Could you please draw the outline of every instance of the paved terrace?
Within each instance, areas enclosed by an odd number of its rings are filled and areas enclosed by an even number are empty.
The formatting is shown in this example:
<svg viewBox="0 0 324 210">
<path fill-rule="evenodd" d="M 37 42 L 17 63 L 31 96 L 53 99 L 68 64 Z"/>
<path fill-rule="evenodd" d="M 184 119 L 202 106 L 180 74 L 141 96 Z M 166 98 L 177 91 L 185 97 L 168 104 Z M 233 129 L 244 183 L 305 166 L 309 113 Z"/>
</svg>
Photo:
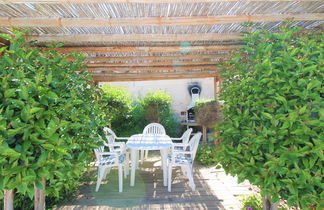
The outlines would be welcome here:
<svg viewBox="0 0 324 210">
<path fill-rule="evenodd" d="M 196 191 L 192 192 L 188 184 L 188 180 L 181 172 L 179 167 L 173 170 L 172 192 L 170 194 L 163 185 L 162 171 L 160 167 L 161 163 L 158 155 L 147 160 L 136 173 L 136 178 L 135 187 L 130 187 L 130 176 L 123 180 L 124 187 L 122 193 L 118 193 L 118 175 L 116 169 L 112 170 L 107 179 L 107 184 L 103 182 L 98 192 L 95 192 L 95 181 L 88 185 L 84 185 L 80 187 L 80 193 L 77 198 L 73 201 L 57 208 L 57 209 L 62 210 L 92 209 L 97 210 L 122 208 L 123 209 L 214 209 L 229 209 L 233 210 L 240 209 L 240 204 L 239 200 L 245 195 L 253 193 L 252 186 L 248 183 L 237 184 L 237 179 L 231 176 L 226 176 L 225 172 L 221 169 L 215 169 L 215 167 L 210 167 L 200 166 L 196 164 L 194 168 L 194 178 L 196 186 Z"/>
</svg>

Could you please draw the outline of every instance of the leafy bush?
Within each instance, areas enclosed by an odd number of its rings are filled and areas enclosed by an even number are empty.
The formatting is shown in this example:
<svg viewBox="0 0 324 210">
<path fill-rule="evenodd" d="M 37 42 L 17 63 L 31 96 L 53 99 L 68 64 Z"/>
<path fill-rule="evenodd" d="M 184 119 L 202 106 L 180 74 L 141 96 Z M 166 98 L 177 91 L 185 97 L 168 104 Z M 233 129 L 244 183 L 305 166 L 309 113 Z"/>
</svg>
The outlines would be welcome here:
<svg viewBox="0 0 324 210">
<path fill-rule="evenodd" d="M 257 30 L 253 32 L 247 32 L 244 40 L 245 44 L 228 64 L 232 67 L 223 73 L 224 79 L 221 96 L 225 102 L 223 107 L 224 121 L 219 124 L 219 133 L 221 140 L 221 148 L 218 152 L 218 158 L 224 169 L 233 175 L 238 175 L 239 181 L 247 179 L 252 183 L 260 187 L 263 194 L 272 196 L 274 202 L 279 200 L 279 196 L 288 201 L 288 205 L 303 208 L 315 206 L 320 209 L 323 205 L 324 196 L 323 191 L 323 166 L 324 162 L 323 149 L 323 123 L 324 117 L 323 90 L 323 34 L 303 31 L 297 28 L 283 27 L 281 31 L 273 33 L 265 30 Z"/>
<path fill-rule="evenodd" d="M 195 102 L 196 106 L 194 108 L 196 114 L 197 122 L 202 125 L 209 127 L 217 122 L 222 119 L 223 115 L 222 117 L 221 104 L 216 100 L 204 100 L 200 99 Z"/>
<path fill-rule="evenodd" d="M 241 201 L 243 208 L 242 206 L 241 210 L 262 210 L 262 199 L 260 194 L 252 194 L 247 197 L 243 198 Z"/>
<path fill-rule="evenodd" d="M 131 96 L 129 92 L 124 88 L 106 84 L 106 85 L 102 86 L 102 89 L 104 93 L 103 98 L 103 99 L 106 103 L 106 110 L 108 114 L 108 121 L 106 121 L 111 123 L 110 127 L 111 126 L 114 130 L 114 132 L 118 135 L 123 136 L 128 133 L 127 131 L 131 126 L 132 115 L 133 105 L 133 101 Z"/>
<path fill-rule="evenodd" d="M 119 87 L 115 87 L 111 85 L 103 85 L 104 97 L 104 101 L 106 101 L 106 107 L 107 111 L 110 115 L 109 118 L 111 122 L 111 126 L 118 136 L 130 136 L 134 134 L 142 133 L 145 126 L 152 122 L 157 122 L 162 124 L 165 128 L 168 135 L 173 136 L 178 136 L 179 132 L 180 125 L 175 119 L 171 107 L 172 100 L 170 95 L 160 90 L 156 91 L 151 91 L 146 94 L 143 98 L 138 98 L 138 100 L 134 101 L 129 93 L 126 89 Z"/>
<path fill-rule="evenodd" d="M 207 165 L 216 164 L 217 162 L 217 153 L 216 148 L 214 144 L 210 142 L 202 142 L 204 143 L 200 143 L 197 152 L 196 159 L 198 162 L 199 163 L 203 165 Z"/>
<path fill-rule="evenodd" d="M 34 184 L 40 189 L 45 189 L 41 181 L 46 179 L 46 194 L 50 197 L 62 198 L 62 193 L 73 191 L 81 175 L 87 168 L 88 163 L 93 157 L 93 148 L 97 147 L 95 138 L 98 128 L 102 127 L 103 119 L 105 115 L 101 105 L 101 91 L 88 81 L 92 80 L 87 71 L 80 71 L 84 57 L 78 54 L 62 55 L 53 50 L 41 51 L 28 45 L 23 37 L 23 32 L 17 32 L 15 36 L 0 34 L 1 37 L 10 41 L 10 47 L 1 47 L 0 52 L 4 53 L 0 58 L 0 170 L 0 183 L 1 191 L 5 189 L 15 189 L 17 194 L 27 195 L 31 199 L 34 195 Z M 72 57 L 74 61 L 70 62 L 66 59 Z"/>
<path fill-rule="evenodd" d="M 144 119 L 145 119 L 147 123 L 146 124 L 150 123 L 155 122 L 162 124 L 165 128 L 166 131 L 168 135 L 173 136 L 178 136 L 179 132 L 179 127 L 180 127 L 179 123 L 175 120 L 173 110 L 172 112 L 171 106 L 172 100 L 170 95 L 160 90 L 154 92 L 152 91 L 148 92 L 144 97 L 144 98 L 139 100 L 141 107 L 142 105 L 142 109 L 144 112 Z"/>
</svg>

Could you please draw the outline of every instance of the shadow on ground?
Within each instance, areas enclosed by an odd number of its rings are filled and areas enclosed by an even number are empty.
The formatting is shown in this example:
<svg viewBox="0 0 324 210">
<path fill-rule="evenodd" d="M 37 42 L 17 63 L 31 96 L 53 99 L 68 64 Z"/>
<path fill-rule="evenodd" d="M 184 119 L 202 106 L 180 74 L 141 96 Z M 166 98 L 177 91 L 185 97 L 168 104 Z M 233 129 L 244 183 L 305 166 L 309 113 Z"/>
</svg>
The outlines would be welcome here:
<svg viewBox="0 0 324 210">
<path fill-rule="evenodd" d="M 166 187 L 163 186 L 163 180 L 162 171 L 160 166 L 161 162 L 159 156 L 155 156 L 144 162 L 136 172 L 135 185 L 134 187 L 130 187 L 130 176 L 123 180 L 123 193 L 118 193 L 118 174 L 116 169 L 114 169 L 107 175 L 107 179 L 102 183 L 98 192 L 95 192 L 95 181 L 90 184 L 81 186 L 79 196 L 75 200 L 60 207 L 57 209 L 113 209 L 117 208 L 136 209 L 224 209 L 220 201 L 213 193 L 198 169 L 194 169 L 194 178 L 196 186 L 196 191 L 192 191 L 188 183 L 188 179 L 180 172 L 182 171 L 178 168 L 173 169 L 172 192 L 168 192 Z M 96 176 L 96 172 L 92 174 Z M 95 180 L 95 177 L 91 178 Z"/>
</svg>

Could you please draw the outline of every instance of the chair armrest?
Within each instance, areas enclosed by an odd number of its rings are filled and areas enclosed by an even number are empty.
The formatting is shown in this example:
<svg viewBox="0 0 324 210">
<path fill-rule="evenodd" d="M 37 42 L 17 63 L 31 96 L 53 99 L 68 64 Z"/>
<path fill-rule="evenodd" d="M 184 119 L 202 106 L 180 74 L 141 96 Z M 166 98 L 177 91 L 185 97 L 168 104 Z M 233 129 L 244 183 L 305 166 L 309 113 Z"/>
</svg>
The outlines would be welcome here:
<svg viewBox="0 0 324 210">
<path fill-rule="evenodd" d="M 173 143 L 172 148 L 177 147 L 188 147 L 189 145 L 190 144 L 180 143 Z"/>
<path fill-rule="evenodd" d="M 171 140 L 182 140 L 184 138 L 179 137 L 181 138 L 171 138 Z"/>
<path fill-rule="evenodd" d="M 130 138 L 128 137 L 117 137 L 114 139 L 121 140 L 128 140 Z"/>
<path fill-rule="evenodd" d="M 115 152 L 98 152 L 98 155 L 102 156 L 109 155 L 113 155 L 118 156 L 119 154 Z"/>
</svg>

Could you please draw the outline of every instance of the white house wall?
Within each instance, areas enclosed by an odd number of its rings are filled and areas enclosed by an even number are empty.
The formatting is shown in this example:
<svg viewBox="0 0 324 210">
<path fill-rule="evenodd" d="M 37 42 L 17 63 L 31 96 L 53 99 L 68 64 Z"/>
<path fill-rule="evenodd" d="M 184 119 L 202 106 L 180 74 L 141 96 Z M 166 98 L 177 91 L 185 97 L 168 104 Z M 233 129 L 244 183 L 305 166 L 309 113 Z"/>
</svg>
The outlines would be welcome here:
<svg viewBox="0 0 324 210">
<path fill-rule="evenodd" d="M 138 97 L 142 97 L 151 90 L 155 91 L 159 89 L 166 92 L 170 94 L 172 98 L 172 108 L 176 113 L 179 117 L 180 121 L 185 119 L 185 115 L 181 115 L 181 112 L 185 112 L 189 103 L 190 103 L 191 99 L 188 88 L 191 85 L 196 84 L 201 87 L 201 91 L 200 98 L 207 99 L 214 99 L 214 78 L 198 78 L 196 79 L 187 79 L 165 80 L 139 81 L 117 82 L 111 82 L 107 83 L 115 86 L 124 87 L 131 93 L 134 98 Z M 100 84 L 105 84 L 104 82 Z"/>
</svg>

